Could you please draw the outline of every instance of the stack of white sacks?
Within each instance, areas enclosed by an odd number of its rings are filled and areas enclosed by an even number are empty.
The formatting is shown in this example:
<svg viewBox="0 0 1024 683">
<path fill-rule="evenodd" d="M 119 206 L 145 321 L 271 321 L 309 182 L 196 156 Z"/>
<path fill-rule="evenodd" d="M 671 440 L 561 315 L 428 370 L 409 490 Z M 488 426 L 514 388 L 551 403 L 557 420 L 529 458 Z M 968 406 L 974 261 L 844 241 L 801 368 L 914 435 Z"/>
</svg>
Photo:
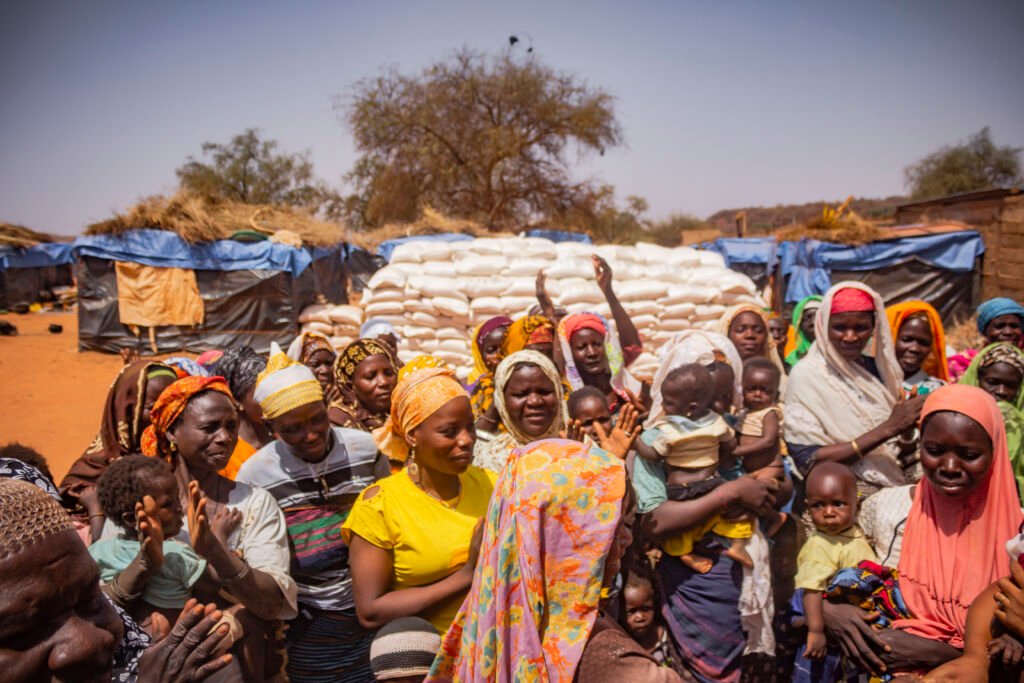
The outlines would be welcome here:
<svg viewBox="0 0 1024 683">
<path fill-rule="evenodd" d="M 720 254 L 686 247 L 668 248 L 643 242 L 633 246 L 556 243 L 540 238 L 482 238 L 454 243 L 415 241 L 397 246 L 389 264 L 372 276 L 359 306 L 311 307 L 302 313 L 303 327 L 327 334 L 338 347 L 358 335 L 358 322 L 374 317 L 394 324 L 402 338 L 399 355 L 403 361 L 422 353 L 430 353 L 452 364 L 464 378 L 472 367 L 470 340 L 474 326 L 498 314 L 518 318 L 537 303 L 535 281 L 540 270 L 546 272 L 548 294 L 571 313 L 593 310 L 611 320 L 609 307 L 596 283 L 591 256 L 596 253 L 606 259 L 612 269 L 614 291 L 644 338 L 645 352 L 630 369 L 640 379 L 649 379 L 657 368 L 656 349 L 680 331 L 691 328 L 713 329 L 728 306 L 743 302 L 763 303 L 748 276 L 727 269 Z"/>
</svg>

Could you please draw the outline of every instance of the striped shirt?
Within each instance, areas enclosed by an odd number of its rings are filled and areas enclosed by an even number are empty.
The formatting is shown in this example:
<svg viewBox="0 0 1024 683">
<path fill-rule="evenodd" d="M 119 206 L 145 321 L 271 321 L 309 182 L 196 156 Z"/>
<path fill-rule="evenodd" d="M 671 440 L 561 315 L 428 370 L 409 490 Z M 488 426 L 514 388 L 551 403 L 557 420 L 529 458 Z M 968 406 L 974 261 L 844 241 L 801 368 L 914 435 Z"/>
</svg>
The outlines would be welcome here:
<svg viewBox="0 0 1024 683">
<path fill-rule="evenodd" d="M 302 604 L 325 610 L 349 609 L 354 607 L 348 561 L 348 548 L 341 536 L 340 529 L 359 493 L 379 479 L 390 474 L 388 461 L 379 454 L 370 433 L 332 426 L 332 446 L 326 458 L 318 463 L 310 463 L 293 455 L 283 441 L 277 440 L 260 449 L 238 469 L 237 481 L 261 487 L 270 493 L 284 513 L 292 553 L 291 574 L 298 586 L 298 600 Z"/>
</svg>

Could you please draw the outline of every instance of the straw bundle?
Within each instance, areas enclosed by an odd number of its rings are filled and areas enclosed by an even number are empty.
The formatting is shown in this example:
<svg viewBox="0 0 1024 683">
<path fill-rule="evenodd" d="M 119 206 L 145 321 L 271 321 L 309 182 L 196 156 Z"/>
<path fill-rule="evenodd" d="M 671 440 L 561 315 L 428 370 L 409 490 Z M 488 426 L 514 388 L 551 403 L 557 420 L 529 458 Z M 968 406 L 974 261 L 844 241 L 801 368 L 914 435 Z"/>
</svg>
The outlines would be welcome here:
<svg viewBox="0 0 1024 683">
<path fill-rule="evenodd" d="M 189 243 L 205 242 L 226 239 L 240 231 L 253 230 L 270 236 L 277 232 L 286 230 L 299 236 L 305 245 L 327 247 L 344 242 L 345 232 L 341 226 L 319 220 L 301 209 L 283 206 L 243 204 L 222 199 L 202 196 L 182 191 L 170 197 L 156 196 L 146 198 L 126 211 L 106 220 L 87 226 L 86 235 L 112 234 L 117 235 L 135 229 L 149 228 L 172 231 Z"/>
<path fill-rule="evenodd" d="M 349 241 L 365 249 L 372 250 L 383 241 L 415 235 L 430 235 L 448 233 L 458 233 L 471 235 L 476 237 L 487 236 L 499 236 L 503 234 L 488 231 L 478 223 L 468 220 L 453 218 L 445 215 L 429 206 L 425 206 L 418 220 L 410 223 L 390 223 L 375 229 L 363 232 L 349 234 Z"/>
<path fill-rule="evenodd" d="M 35 231 L 23 226 L 4 222 L 0 222 L 0 245 L 19 247 L 25 247 L 34 246 L 40 243 L 60 241 L 60 238 L 47 234 Z"/>
</svg>

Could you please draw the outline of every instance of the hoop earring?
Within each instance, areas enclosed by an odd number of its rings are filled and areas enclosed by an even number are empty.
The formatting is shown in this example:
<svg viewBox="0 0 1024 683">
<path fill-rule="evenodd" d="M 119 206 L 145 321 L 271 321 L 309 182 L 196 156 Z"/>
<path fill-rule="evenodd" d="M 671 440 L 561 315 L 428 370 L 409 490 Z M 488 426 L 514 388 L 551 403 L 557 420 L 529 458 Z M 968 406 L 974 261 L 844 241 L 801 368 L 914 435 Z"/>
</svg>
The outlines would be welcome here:
<svg viewBox="0 0 1024 683">
<path fill-rule="evenodd" d="M 415 446 L 413 446 L 410 451 L 410 453 L 407 465 L 407 469 L 409 476 L 415 478 L 418 474 L 418 466 L 415 461 Z"/>
</svg>

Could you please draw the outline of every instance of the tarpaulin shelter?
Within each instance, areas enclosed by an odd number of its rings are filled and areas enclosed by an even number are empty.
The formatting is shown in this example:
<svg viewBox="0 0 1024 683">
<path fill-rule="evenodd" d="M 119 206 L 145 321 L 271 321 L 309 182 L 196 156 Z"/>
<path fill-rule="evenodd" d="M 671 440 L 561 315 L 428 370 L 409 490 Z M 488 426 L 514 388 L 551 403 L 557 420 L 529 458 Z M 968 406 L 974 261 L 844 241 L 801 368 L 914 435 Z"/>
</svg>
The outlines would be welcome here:
<svg viewBox="0 0 1024 683">
<path fill-rule="evenodd" d="M 52 298 L 51 290 L 56 287 L 73 285 L 71 243 L 58 241 L 56 237 L 33 231 L 23 227 L 0 222 L 0 309 L 7 309 L 17 305 L 28 305 Z"/>
<path fill-rule="evenodd" d="M 808 239 L 778 242 L 773 238 L 723 238 L 704 246 L 722 254 L 730 268 L 745 272 L 761 287 L 774 272 L 783 303 L 790 306 L 810 294 L 823 294 L 835 282 L 846 280 L 862 281 L 878 291 L 887 304 L 913 299 L 923 299 L 935 306 L 947 323 L 971 316 L 980 295 L 980 260 L 986 248 L 979 233 L 956 224 L 910 225 L 884 229 L 882 238 L 860 245 L 841 244 Z"/>
<path fill-rule="evenodd" d="M 170 231 L 143 229 L 117 235 L 81 236 L 73 245 L 79 289 L 79 349 L 115 352 L 125 348 L 155 349 L 161 352 L 182 351 L 198 352 L 243 344 L 265 353 L 273 341 L 287 345 L 297 333 L 299 313 L 320 295 L 333 302 L 346 302 L 344 269 L 340 249 L 296 247 L 270 241 L 244 242 L 227 240 L 190 244 Z"/>
</svg>

